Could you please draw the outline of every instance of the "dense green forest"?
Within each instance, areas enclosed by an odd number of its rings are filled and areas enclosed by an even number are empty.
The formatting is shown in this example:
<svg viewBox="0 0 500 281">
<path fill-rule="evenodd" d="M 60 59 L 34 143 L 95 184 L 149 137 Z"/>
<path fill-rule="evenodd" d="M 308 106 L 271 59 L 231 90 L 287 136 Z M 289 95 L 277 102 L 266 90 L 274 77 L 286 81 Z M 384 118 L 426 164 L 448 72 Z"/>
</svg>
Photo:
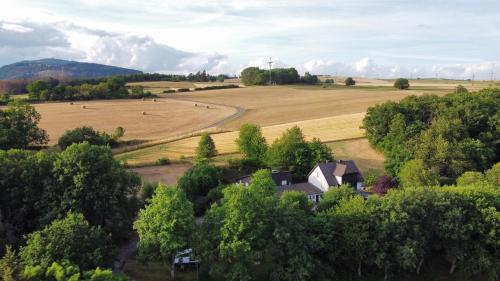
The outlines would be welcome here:
<svg viewBox="0 0 500 281">
<path fill-rule="evenodd" d="M 472 93 L 460 91 L 441 97 L 432 95 L 416 96 L 409 96 L 398 102 L 391 101 L 369 108 L 363 123 L 368 139 L 372 145 L 384 152 L 386 158 L 385 169 L 392 176 L 398 178 L 405 165 L 413 166 L 421 164 L 429 174 L 435 174 L 442 183 L 452 182 L 465 171 L 484 171 L 500 160 L 500 89 L 488 88 Z"/>
</svg>

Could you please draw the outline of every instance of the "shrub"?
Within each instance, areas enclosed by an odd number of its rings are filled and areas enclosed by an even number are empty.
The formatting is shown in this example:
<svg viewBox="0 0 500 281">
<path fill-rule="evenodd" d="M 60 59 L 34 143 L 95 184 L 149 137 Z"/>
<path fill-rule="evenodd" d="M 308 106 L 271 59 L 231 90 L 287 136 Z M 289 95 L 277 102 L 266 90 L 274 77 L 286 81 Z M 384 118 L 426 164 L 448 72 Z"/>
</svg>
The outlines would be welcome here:
<svg viewBox="0 0 500 281">
<path fill-rule="evenodd" d="M 171 163 L 169 159 L 165 157 L 161 157 L 163 158 L 158 159 L 158 161 L 157 161 L 159 165 L 169 165 Z"/>
<path fill-rule="evenodd" d="M 220 82 L 224 82 L 226 77 L 225 75 L 221 74 L 217 76 L 217 81 Z"/>
<path fill-rule="evenodd" d="M 368 170 L 364 175 L 364 186 L 370 186 L 374 185 L 377 181 L 379 177 L 377 172 L 374 170 Z"/>
<path fill-rule="evenodd" d="M 230 84 L 228 85 L 216 85 L 204 87 L 198 87 L 193 90 L 197 91 L 211 90 L 224 89 L 239 88 L 239 86 L 234 84 Z"/>
<path fill-rule="evenodd" d="M 482 183 L 486 182 L 486 179 L 483 173 L 475 171 L 469 171 L 464 173 L 459 177 L 457 179 L 457 186 L 465 186 L 478 183 Z"/>
<path fill-rule="evenodd" d="M 153 197 L 155 191 L 157 186 L 158 186 L 158 183 L 154 183 L 146 182 L 142 185 L 140 192 L 140 198 L 143 203 L 144 203 L 149 199 Z"/>
<path fill-rule="evenodd" d="M 304 76 L 300 77 L 300 81 L 303 83 L 308 84 L 317 84 L 319 81 L 318 77 L 316 75 L 312 75 L 308 72 L 306 72 Z"/>
<path fill-rule="evenodd" d="M 399 78 L 395 80 L 394 87 L 401 90 L 408 89 L 410 86 L 408 79 L 403 78 Z"/>
<path fill-rule="evenodd" d="M 176 90 L 178 91 L 176 92 L 188 92 L 191 90 L 188 88 L 180 88 Z"/>
<path fill-rule="evenodd" d="M 9 94 L 3 93 L 5 94 L 0 94 L 0 105 L 6 105 L 11 101 L 10 96 Z"/>
<path fill-rule="evenodd" d="M 354 86 L 356 83 L 356 81 L 351 77 L 347 77 L 344 82 L 346 86 Z"/>
<path fill-rule="evenodd" d="M 122 137 L 124 133 L 124 129 L 122 127 L 118 127 L 112 135 L 108 134 L 105 132 L 99 132 L 95 130 L 92 127 L 85 126 L 66 131 L 58 140 L 58 145 L 63 149 L 75 143 L 81 143 L 86 141 L 93 145 L 103 145 L 116 146 L 118 143 L 118 139 Z"/>
<path fill-rule="evenodd" d="M 460 85 L 458 85 L 455 89 L 455 93 L 468 93 L 469 91 L 464 86 Z"/>
<path fill-rule="evenodd" d="M 175 93 L 176 91 L 172 89 L 168 89 L 170 90 L 164 90 L 163 93 Z"/>
<path fill-rule="evenodd" d="M 385 175 L 379 178 L 373 189 L 377 194 L 382 195 L 386 194 L 390 188 L 396 188 L 398 185 L 396 181 L 389 176 Z"/>
</svg>

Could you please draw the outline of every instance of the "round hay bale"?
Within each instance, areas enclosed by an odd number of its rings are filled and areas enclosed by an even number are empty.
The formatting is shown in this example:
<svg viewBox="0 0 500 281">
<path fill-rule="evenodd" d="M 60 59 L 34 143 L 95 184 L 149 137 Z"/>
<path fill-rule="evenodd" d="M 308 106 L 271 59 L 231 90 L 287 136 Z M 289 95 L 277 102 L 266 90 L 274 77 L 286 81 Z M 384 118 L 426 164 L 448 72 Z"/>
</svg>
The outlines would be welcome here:
<svg viewBox="0 0 500 281">
<path fill-rule="evenodd" d="M 198 106 L 196 102 L 194 105 L 196 108 Z"/>
<path fill-rule="evenodd" d="M 86 106 L 84 105 L 81 106 L 82 109 L 86 109 Z"/>
<path fill-rule="evenodd" d="M 70 105 L 73 105 L 75 103 L 71 102 L 70 101 Z"/>
<path fill-rule="evenodd" d="M 209 109 L 210 108 L 209 105 L 206 105 L 206 108 Z"/>
<path fill-rule="evenodd" d="M 157 101 L 155 97 L 153 100 L 153 102 L 156 102 Z"/>
<path fill-rule="evenodd" d="M 146 115 L 147 114 L 144 110 L 142 113 L 142 115 Z"/>
</svg>

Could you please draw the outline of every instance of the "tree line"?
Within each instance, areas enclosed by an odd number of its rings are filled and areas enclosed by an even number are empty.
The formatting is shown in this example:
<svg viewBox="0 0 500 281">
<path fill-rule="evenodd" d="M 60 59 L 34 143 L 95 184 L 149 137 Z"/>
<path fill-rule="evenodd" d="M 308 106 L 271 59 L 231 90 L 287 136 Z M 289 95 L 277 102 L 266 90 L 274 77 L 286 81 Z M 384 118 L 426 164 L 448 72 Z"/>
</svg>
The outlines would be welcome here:
<svg viewBox="0 0 500 281">
<path fill-rule="evenodd" d="M 94 85 L 107 82 L 110 78 L 124 81 L 125 83 L 132 82 L 159 81 L 166 81 L 179 82 L 183 81 L 200 82 L 222 82 L 226 79 L 235 78 L 225 74 L 213 75 L 208 74 L 205 70 L 194 73 L 190 73 L 187 75 L 179 74 L 144 73 L 125 75 L 121 75 L 99 78 L 84 78 L 62 79 L 57 79 L 50 77 L 45 79 L 29 80 L 10 80 L 0 81 L 0 93 L 12 95 L 29 93 L 29 85 L 37 81 L 42 81 L 42 83 L 47 83 L 53 87 L 57 86 L 59 84 L 70 86 L 80 86 L 85 84 Z"/>
<path fill-rule="evenodd" d="M 125 80 L 118 76 L 110 77 L 97 84 L 84 83 L 79 85 L 70 85 L 55 79 L 41 80 L 37 80 L 31 83 L 27 87 L 28 94 L 30 100 L 41 100 L 45 101 L 62 100 L 80 100 L 103 99 L 137 98 L 141 98 L 153 96 L 150 92 L 144 91 L 143 87 L 139 86 L 135 86 L 130 89 L 127 89 Z"/>
<path fill-rule="evenodd" d="M 240 78 L 243 84 L 248 86 L 255 85 L 265 85 L 269 83 L 271 78 L 271 82 L 279 85 L 288 84 L 302 83 L 311 84 L 317 84 L 319 81 L 318 77 L 307 72 L 306 72 L 305 76 L 301 77 L 300 76 L 295 68 L 276 68 L 271 70 L 267 70 L 261 69 L 257 67 L 249 67 L 244 69 L 241 73 Z"/>
<path fill-rule="evenodd" d="M 500 89 L 489 88 L 472 93 L 462 90 L 439 97 L 434 95 L 410 96 L 398 102 L 391 101 L 369 108 L 363 122 L 367 137 L 371 144 L 384 153 L 386 157 L 385 168 L 389 175 L 398 179 L 409 179 L 416 167 L 427 184 L 433 183 L 437 180 L 442 183 L 453 183 L 458 176 L 467 171 L 476 171 L 481 172 L 489 168 L 500 160 L 500 114 Z"/>
</svg>

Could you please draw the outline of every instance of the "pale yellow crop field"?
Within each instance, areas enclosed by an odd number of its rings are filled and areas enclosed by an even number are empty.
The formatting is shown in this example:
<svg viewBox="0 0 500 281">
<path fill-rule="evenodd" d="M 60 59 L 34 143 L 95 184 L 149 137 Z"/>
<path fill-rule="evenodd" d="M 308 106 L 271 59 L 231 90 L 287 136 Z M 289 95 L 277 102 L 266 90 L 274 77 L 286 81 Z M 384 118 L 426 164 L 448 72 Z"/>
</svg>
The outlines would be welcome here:
<svg viewBox="0 0 500 281">
<path fill-rule="evenodd" d="M 363 131 L 360 127 L 365 113 L 350 114 L 288 123 L 263 127 L 262 131 L 269 145 L 287 129 L 293 126 L 299 126 L 302 130 L 307 140 L 309 140 L 315 137 L 319 138 L 324 142 L 363 137 Z M 154 162 L 163 157 L 175 160 L 184 157 L 193 157 L 199 141 L 200 137 L 192 137 L 180 140 L 145 148 L 117 155 L 118 160 L 126 160 L 129 165 L 137 165 Z M 212 134 L 217 149 L 220 154 L 227 154 L 237 152 L 235 141 L 238 136 L 238 131 L 233 131 L 224 133 Z"/>
</svg>

